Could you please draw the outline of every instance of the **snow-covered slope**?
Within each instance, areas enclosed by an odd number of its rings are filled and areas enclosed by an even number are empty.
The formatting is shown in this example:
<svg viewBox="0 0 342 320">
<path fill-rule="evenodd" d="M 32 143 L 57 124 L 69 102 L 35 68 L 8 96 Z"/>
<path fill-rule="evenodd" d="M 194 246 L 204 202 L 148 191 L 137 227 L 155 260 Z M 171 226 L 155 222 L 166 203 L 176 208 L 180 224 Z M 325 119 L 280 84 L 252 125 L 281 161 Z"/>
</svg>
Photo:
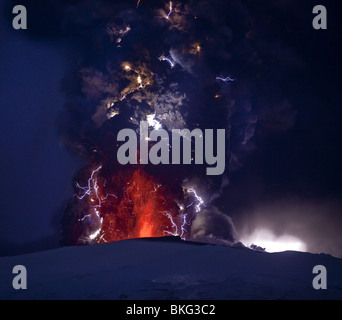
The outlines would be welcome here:
<svg viewBox="0 0 342 320">
<path fill-rule="evenodd" d="M 0 299 L 342 299 L 342 260 L 326 255 L 315 255 L 307 253 L 289 252 L 272 254 L 256 252 L 250 250 L 211 245 L 202 245 L 177 241 L 139 239 L 85 247 L 66 247 L 55 250 L 20 256 L 0 258 Z M 328 290 L 313 290 L 312 281 L 315 276 L 312 272 L 315 265 L 323 265 L 327 268 Z M 27 290 L 14 290 L 12 286 L 13 275 L 12 270 L 15 265 L 24 265 L 27 269 Z"/>
</svg>

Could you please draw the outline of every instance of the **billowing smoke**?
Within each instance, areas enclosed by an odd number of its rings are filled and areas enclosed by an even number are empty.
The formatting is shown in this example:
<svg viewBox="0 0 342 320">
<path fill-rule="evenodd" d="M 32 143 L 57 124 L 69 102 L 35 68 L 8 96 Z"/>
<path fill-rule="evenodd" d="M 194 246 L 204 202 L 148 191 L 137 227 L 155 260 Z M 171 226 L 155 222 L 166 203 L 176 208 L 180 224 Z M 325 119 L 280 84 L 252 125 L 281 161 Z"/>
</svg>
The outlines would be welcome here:
<svg viewBox="0 0 342 320">
<path fill-rule="evenodd" d="M 232 221 L 228 216 L 230 207 L 217 209 L 214 202 L 220 198 L 229 182 L 230 173 L 244 165 L 241 160 L 256 149 L 256 137 L 284 133 L 295 125 L 297 113 L 287 96 L 282 84 L 301 68 L 303 64 L 294 51 L 264 30 L 259 23 L 259 6 L 248 1 L 92 1 L 88 0 L 62 1 L 48 0 L 28 4 L 28 11 L 34 14 L 41 7 L 50 7 L 44 19 L 36 19 L 31 28 L 31 33 L 42 36 L 44 32 L 70 40 L 74 58 L 67 69 L 62 86 L 66 99 L 65 110 L 60 117 L 59 126 L 63 143 L 74 154 L 83 158 L 87 164 L 74 178 L 75 193 L 64 213 L 62 235 L 62 244 L 97 243 L 144 236 L 178 235 L 184 238 L 227 244 L 236 241 L 236 232 Z M 205 173 L 205 166 L 173 165 L 168 166 L 134 165 L 121 166 L 116 159 L 118 146 L 117 133 L 124 128 L 130 128 L 139 133 L 139 121 L 148 121 L 151 129 L 158 127 L 170 131 L 174 129 L 226 129 L 226 172 L 218 177 L 208 177 Z M 268 9 L 281 10 L 277 5 L 267 3 Z"/>
<path fill-rule="evenodd" d="M 225 214 L 221 212 L 215 207 L 208 209 L 204 209 L 196 215 L 196 217 L 191 226 L 191 240 L 200 242 L 227 245 L 232 245 L 236 241 L 237 237 L 236 231 L 233 222 L 230 217 Z"/>
</svg>

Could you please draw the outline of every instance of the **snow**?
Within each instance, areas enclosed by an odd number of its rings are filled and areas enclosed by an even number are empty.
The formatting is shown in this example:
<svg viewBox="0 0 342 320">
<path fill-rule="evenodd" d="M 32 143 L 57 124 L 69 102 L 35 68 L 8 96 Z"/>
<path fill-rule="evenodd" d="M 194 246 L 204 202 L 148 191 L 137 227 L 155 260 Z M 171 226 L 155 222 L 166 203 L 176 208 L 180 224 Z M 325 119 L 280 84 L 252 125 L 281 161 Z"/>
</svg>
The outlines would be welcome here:
<svg viewBox="0 0 342 320">
<path fill-rule="evenodd" d="M 247 249 L 186 242 L 171 238 L 164 239 L 134 239 L 106 244 L 80 247 L 67 247 L 26 255 L 0 258 L 0 299 L 153 299 L 302 299 L 342 299 L 342 260 L 329 255 L 294 252 L 273 253 L 257 252 Z M 315 276 L 312 272 L 315 265 L 324 265 L 327 269 L 328 290 L 313 290 L 312 281 Z M 27 290 L 14 290 L 12 286 L 13 275 L 12 270 L 15 265 L 24 265 L 27 269 Z"/>
</svg>

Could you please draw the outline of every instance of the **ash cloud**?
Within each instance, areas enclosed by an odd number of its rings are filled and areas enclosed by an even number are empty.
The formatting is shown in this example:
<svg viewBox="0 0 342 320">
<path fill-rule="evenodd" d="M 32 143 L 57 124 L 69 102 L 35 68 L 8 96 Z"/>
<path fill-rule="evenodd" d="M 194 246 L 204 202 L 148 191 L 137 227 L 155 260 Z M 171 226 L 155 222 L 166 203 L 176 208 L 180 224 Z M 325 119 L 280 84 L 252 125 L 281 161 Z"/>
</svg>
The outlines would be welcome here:
<svg viewBox="0 0 342 320">
<path fill-rule="evenodd" d="M 234 224 L 231 218 L 214 206 L 210 208 L 206 208 L 197 214 L 194 220 L 191 225 L 191 237 L 187 240 L 215 244 L 228 245 L 228 246 L 232 245 L 236 242 L 237 236 Z"/>
<path fill-rule="evenodd" d="M 286 95 L 286 91 L 281 89 L 281 80 L 291 77 L 303 64 L 294 49 L 262 33 L 258 24 L 257 10 L 245 1 L 232 1 L 228 3 L 221 1 L 174 2 L 169 19 L 164 19 L 170 10 L 169 2 L 141 2 L 137 9 L 134 2 L 117 2 L 99 1 L 96 5 L 91 1 L 75 1 L 70 4 L 66 2 L 45 1 L 44 7 L 54 8 L 59 14 L 59 20 L 53 27 L 72 39 L 80 38 L 74 45 L 78 55 L 76 69 L 68 71 L 64 87 L 68 87 L 66 108 L 66 112 L 70 117 L 69 102 L 80 113 L 85 109 L 85 116 L 72 118 L 64 133 L 68 135 L 68 127 L 83 121 L 81 136 L 107 120 L 108 102 L 122 98 L 125 94 L 133 96 L 125 101 L 117 109 L 132 108 L 133 103 L 147 109 L 146 114 L 156 112 L 158 118 L 171 129 L 174 120 L 189 117 L 183 121 L 192 126 L 197 119 L 208 125 L 225 127 L 231 129 L 231 145 L 230 150 L 237 162 L 241 151 L 248 149 L 253 149 L 255 133 L 259 124 L 269 132 L 281 130 L 283 132 L 292 128 L 296 121 L 296 113 Z M 138 73 L 147 78 L 152 77 L 153 86 L 144 90 L 134 90 L 135 73 L 130 76 L 122 71 L 122 64 L 126 61 L 134 63 Z M 158 57 L 168 51 L 176 64 L 175 69 L 170 69 L 167 63 L 160 63 Z M 236 82 L 228 85 L 216 83 L 216 76 L 229 74 L 235 78 Z M 214 100 L 215 93 L 222 95 L 218 102 Z M 115 47 L 120 37 L 120 48 Z"/>
<path fill-rule="evenodd" d="M 303 64 L 295 50 L 263 30 L 259 9 L 248 1 L 192 1 L 172 2 L 172 9 L 168 1 L 141 1 L 137 9 L 134 1 L 57 1 L 50 0 L 27 5 L 32 15 L 43 15 L 46 8 L 59 14 L 53 20 L 53 27 L 48 28 L 51 33 L 69 40 L 68 44 L 74 52 L 72 67 L 67 70 L 63 86 L 66 98 L 65 111 L 60 117 L 60 130 L 63 142 L 70 151 L 92 162 L 103 160 L 103 153 L 109 153 L 106 158 L 112 159 L 113 142 L 108 136 L 124 127 L 136 127 L 140 120 L 146 120 L 147 115 L 155 112 L 157 120 L 166 128 L 225 128 L 227 132 L 227 173 L 223 177 L 208 181 L 201 171 L 196 169 L 182 170 L 171 179 L 170 184 L 176 184 L 186 178 L 206 179 L 203 184 L 211 184 L 209 199 L 218 199 L 228 184 L 230 171 L 241 170 L 244 158 L 259 148 L 259 141 L 275 133 L 284 133 L 292 129 L 296 122 L 297 113 L 283 84 L 301 71 Z M 230 218 L 217 209 L 201 211 L 194 221 L 192 232 L 195 238 L 221 238 L 225 241 L 233 241 L 233 228 Z M 30 31 L 41 37 L 40 30 L 50 23 L 51 13 L 46 15 L 47 20 L 38 19 Z M 157 58 L 168 52 L 175 63 L 175 68 Z M 215 77 L 230 75 L 237 80 L 232 83 L 219 83 Z M 275 8 L 267 2 L 264 6 Z"/>
</svg>

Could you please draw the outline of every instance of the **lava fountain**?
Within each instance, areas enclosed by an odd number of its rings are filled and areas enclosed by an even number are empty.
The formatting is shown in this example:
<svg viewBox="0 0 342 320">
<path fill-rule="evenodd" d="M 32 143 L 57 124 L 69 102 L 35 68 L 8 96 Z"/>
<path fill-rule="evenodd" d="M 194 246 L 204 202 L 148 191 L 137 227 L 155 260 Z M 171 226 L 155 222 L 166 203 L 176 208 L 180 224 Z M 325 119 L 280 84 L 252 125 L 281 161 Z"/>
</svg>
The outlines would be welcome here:
<svg viewBox="0 0 342 320">
<path fill-rule="evenodd" d="M 193 188 L 181 188 L 175 191 L 168 185 L 160 183 L 157 179 L 144 171 L 144 167 L 121 169 L 114 173 L 100 165 L 90 173 L 90 177 L 84 186 L 77 182 L 75 186 L 76 192 L 67 209 L 73 214 L 65 216 L 63 221 L 65 233 L 61 236 L 67 243 L 77 245 L 97 243 L 103 243 L 135 238 L 161 237 L 171 235 L 186 238 L 189 231 L 188 229 L 195 214 L 203 204 L 203 200 L 194 192 Z M 79 212 L 79 216 L 75 216 L 74 212 Z"/>
</svg>

